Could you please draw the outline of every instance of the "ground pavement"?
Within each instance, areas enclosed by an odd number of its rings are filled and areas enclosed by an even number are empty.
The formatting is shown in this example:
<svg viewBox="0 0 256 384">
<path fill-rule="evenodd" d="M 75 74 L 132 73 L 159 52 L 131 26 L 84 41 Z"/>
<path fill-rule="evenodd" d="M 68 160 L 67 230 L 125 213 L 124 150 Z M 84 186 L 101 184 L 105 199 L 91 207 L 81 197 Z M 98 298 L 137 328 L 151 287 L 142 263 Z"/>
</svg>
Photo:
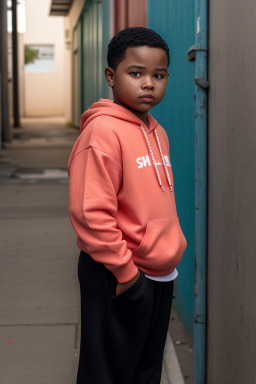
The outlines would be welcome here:
<svg viewBox="0 0 256 384">
<path fill-rule="evenodd" d="M 68 181 L 66 171 L 68 156 L 78 133 L 76 129 L 67 126 L 62 117 L 49 119 L 23 119 L 21 128 L 15 129 L 12 143 L 6 145 L 0 152 L 0 267 L 1 274 L 0 285 L 0 383 L 5 384 L 73 384 L 75 380 L 79 351 L 80 320 L 79 307 L 79 289 L 77 279 L 77 262 L 79 253 L 74 242 L 76 238 L 68 217 Z M 188 373 L 183 378 L 170 335 L 168 336 L 161 384 L 192 384 L 189 364 L 184 365 Z M 181 326 L 174 311 L 171 323 Z M 186 341 L 183 345 L 190 356 L 192 350 Z M 175 347 L 180 344 L 176 340 Z"/>
</svg>

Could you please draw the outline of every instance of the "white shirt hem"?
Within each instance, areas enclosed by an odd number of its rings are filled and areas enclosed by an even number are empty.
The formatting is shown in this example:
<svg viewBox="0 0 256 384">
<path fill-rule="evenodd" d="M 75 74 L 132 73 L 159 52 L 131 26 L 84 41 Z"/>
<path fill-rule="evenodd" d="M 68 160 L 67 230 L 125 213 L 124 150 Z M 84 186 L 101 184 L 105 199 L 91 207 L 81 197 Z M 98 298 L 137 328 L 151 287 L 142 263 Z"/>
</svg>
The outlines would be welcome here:
<svg viewBox="0 0 256 384">
<path fill-rule="evenodd" d="M 173 280 L 177 278 L 178 274 L 178 272 L 176 268 L 175 269 L 172 273 L 171 273 L 167 275 L 163 276 L 153 276 L 145 274 L 145 278 L 146 277 L 149 279 L 160 282 L 168 282 Z"/>
</svg>

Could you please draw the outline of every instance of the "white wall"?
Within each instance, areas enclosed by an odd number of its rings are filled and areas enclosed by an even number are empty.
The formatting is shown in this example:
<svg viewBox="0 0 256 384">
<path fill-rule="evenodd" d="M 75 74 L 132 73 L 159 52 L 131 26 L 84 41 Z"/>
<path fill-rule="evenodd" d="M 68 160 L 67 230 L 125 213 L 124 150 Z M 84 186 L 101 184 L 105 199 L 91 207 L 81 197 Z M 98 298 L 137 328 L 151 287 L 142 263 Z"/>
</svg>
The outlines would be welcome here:
<svg viewBox="0 0 256 384">
<path fill-rule="evenodd" d="M 45 44 L 54 45 L 55 67 L 55 72 L 51 73 L 24 73 L 24 66 L 23 70 L 24 90 L 23 94 L 25 107 L 24 108 L 26 116 L 56 116 L 65 114 L 65 99 L 64 92 L 68 92 L 69 85 L 66 81 L 67 77 L 66 70 L 70 71 L 69 66 L 64 64 L 67 58 L 65 50 L 64 33 L 64 18 L 60 16 L 49 16 L 51 0 L 42 0 L 38 1 L 32 0 L 26 0 L 26 32 L 24 36 L 24 44 Z"/>
</svg>

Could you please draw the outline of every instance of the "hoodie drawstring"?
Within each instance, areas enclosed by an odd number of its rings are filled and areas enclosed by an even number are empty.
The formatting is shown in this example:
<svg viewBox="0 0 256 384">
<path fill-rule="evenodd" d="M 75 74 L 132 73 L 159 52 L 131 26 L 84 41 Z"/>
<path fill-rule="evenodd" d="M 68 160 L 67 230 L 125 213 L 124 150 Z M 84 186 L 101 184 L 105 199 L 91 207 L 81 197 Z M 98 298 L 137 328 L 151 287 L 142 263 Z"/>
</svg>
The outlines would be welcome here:
<svg viewBox="0 0 256 384">
<path fill-rule="evenodd" d="M 143 132 L 149 148 L 151 156 L 154 166 L 160 186 L 162 190 L 163 192 L 164 190 L 161 180 L 160 174 L 158 170 L 156 161 L 146 132 L 143 126 L 141 125 L 140 125 Z M 156 137 L 158 146 L 161 156 L 165 171 L 166 176 L 169 184 L 170 189 L 172 192 L 172 185 L 171 181 L 167 167 L 162 151 L 156 128 L 154 130 Z"/>
</svg>

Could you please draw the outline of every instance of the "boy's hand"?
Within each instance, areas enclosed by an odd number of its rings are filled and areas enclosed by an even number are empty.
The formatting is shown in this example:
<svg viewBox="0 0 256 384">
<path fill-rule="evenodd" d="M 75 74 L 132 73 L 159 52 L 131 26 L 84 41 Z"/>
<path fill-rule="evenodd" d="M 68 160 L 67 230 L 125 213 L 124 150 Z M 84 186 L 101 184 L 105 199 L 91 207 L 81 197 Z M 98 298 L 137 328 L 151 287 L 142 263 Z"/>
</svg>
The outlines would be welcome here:
<svg viewBox="0 0 256 384">
<path fill-rule="evenodd" d="M 117 296 L 124 292 L 125 291 L 135 283 L 138 279 L 140 275 L 140 271 L 139 269 L 135 277 L 129 281 L 125 283 L 118 283 L 116 287 L 116 294 Z"/>
</svg>

